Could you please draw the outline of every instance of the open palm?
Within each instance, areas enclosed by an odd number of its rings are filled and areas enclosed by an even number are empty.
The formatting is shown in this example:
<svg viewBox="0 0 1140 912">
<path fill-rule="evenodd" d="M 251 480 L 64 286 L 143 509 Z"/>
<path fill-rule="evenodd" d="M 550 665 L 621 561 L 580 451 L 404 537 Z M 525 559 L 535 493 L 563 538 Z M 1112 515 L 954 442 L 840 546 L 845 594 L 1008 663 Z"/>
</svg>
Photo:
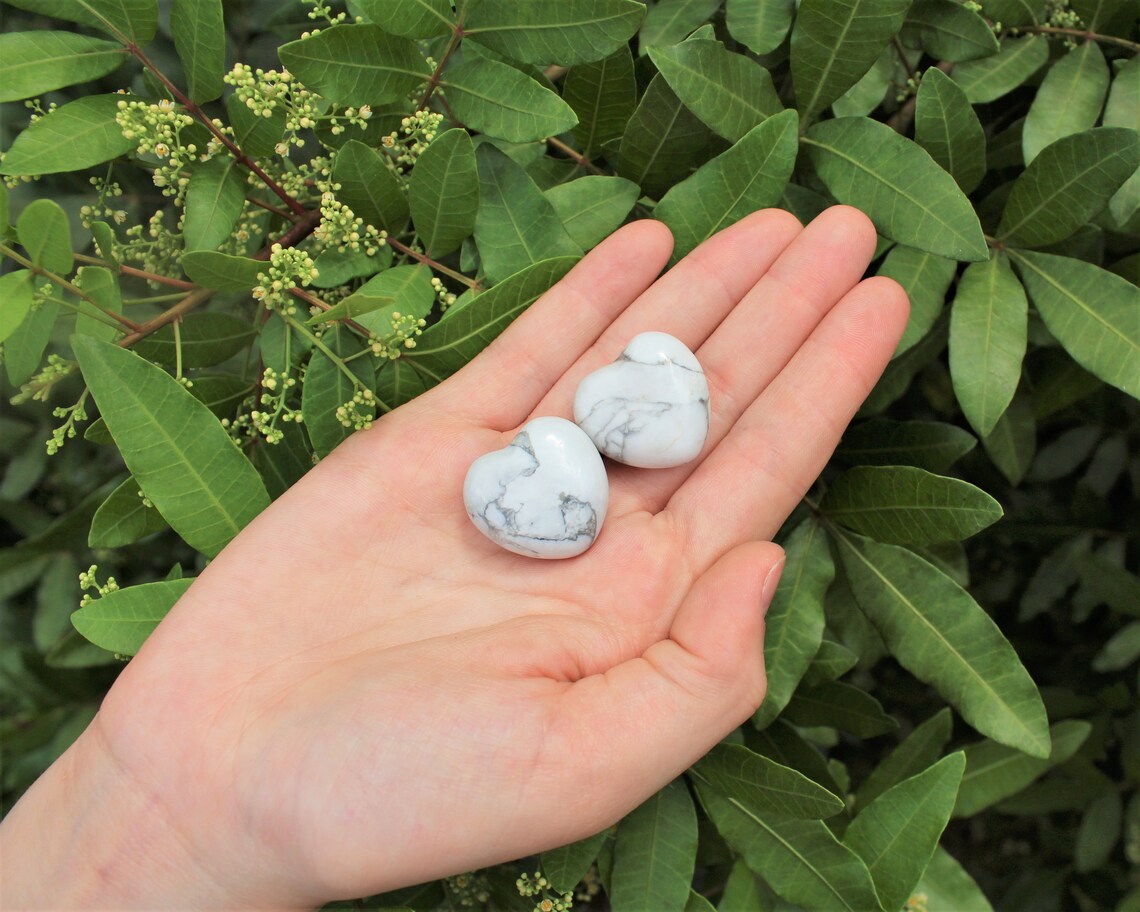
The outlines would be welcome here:
<svg viewBox="0 0 1140 912">
<path fill-rule="evenodd" d="M 889 279 L 860 280 L 875 246 L 874 228 L 858 211 L 835 207 L 806 228 L 778 209 L 755 213 L 715 236 L 658 279 L 671 251 L 668 230 L 651 220 L 630 224 L 603 242 L 465 370 L 347 441 L 260 516 L 208 567 L 120 677 L 87 736 L 175 830 L 204 896 L 239 905 L 301 905 L 388 889 L 533 853 L 604 829 L 679 773 L 752 713 L 763 697 L 762 614 L 778 574 L 783 554 L 770 540 L 818 474 L 894 349 L 906 319 L 906 295 Z M 570 416 L 574 388 L 585 374 L 613 360 L 633 335 L 649 329 L 672 333 L 696 351 L 710 380 L 712 424 L 703 455 L 691 464 L 659 471 L 608 465 L 612 496 L 606 525 L 594 547 L 576 559 L 542 562 L 504 552 L 478 533 L 464 512 L 460 488 L 474 458 L 505 445 L 525 419 L 541 415 Z"/>
</svg>

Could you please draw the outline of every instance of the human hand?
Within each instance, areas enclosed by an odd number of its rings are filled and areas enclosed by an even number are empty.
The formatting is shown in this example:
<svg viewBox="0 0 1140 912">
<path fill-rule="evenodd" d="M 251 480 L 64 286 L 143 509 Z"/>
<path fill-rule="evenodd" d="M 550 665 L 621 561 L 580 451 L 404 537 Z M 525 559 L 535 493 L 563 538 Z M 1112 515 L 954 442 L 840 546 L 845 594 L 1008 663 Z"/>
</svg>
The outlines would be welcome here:
<svg viewBox="0 0 1140 912">
<path fill-rule="evenodd" d="M 764 695 L 762 615 L 778 578 L 783 552 L 769 541 L 813 482 L 893 352 L 906 321 L 906 294 L 888 278 L 860 281 L 876 242 L 871 223 L 855 210 L 836 206 L 805 229 L 781 210 L 756 212 L 715 236 L 654 282 L 670 253 L 669 231 L 656 221 L 633 222 L 602 243 L 473 362 L 449 380 L 349 439 L 254 521 L 210 564 L 123 672 L 89 730 L 13 811 L 5 829 L 40 860 L 10 878 L 9 895 L 58 898 L 59 884 L 36 880 L 64 850 L 51 840 L 50 808 L 65 799 L 88 803 L 81 814 L 69 808 L 71 905 L 297 907 L 377 892 L 527 855 L 601 831 L 668 782 L 753 713 Z M 462 479 L 474 458 L 505 445 L 529 416 L 569 414 L 576 384 L 646 329 L 672 333 L 696 351 L 710 381 L 712 422 L 705 450 L 694 463 L 660 471 L 607 465 L 612 493 L 606 525 L 594 547 L 574 560 L 538 561 L 504 552 L 477 532 L 463 510 Z"/>
</svg>

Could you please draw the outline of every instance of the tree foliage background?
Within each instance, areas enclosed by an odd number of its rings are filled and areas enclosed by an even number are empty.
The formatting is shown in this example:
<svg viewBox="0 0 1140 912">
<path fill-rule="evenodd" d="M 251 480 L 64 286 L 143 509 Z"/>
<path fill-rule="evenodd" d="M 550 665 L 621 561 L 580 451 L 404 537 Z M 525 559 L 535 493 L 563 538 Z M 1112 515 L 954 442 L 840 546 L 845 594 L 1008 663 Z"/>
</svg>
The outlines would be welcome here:
<svg viewBox="0 0 1140 912">
<path fill-rule="evenodd" d="M 1140 392 L 1140 6 L 1123 0 L 656 0 L 356 0 L 344 8 L 307 0 L 12 0 L 1 6 L 0 338 L 3 342 L 0 508 L 0 697 L 5 809 L 89 722 L 114 675 L 211 556 L 268 503 L 347 436 L 456 371 L 605 235 L 630 218 L 659 218 L 674 231 L 677 257 L 753 209 L 780 205 L 805 221 L 836 200 L 865 210 L 882 237 L 871 271 L 895 277 L 910 293 L 914 313 L 896 356 L 823 476 L 780 535 L 789 559 L 767 625 L 768 698 L 752 721 L 616 827 L 572 847 L 349 907 L 668 910 L 1140 910 L 1140 764 L 1137 396 Z"/>
</svg>

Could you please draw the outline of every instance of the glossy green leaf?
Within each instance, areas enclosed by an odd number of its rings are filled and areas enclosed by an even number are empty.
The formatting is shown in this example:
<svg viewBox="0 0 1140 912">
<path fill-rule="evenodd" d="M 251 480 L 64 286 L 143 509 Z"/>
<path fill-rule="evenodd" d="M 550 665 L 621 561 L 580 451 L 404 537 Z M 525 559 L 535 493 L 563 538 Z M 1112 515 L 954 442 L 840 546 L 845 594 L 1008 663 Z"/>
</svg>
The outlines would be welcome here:
<svg viewBox="0 0 1140 912">
<path fill-rule="evenodd" d="M 996 36 L 981 15 L 953 0 L 916 0 L 908 13 L 904 34 L 914 34 L 927 54 L 936 59 L 961 62 L 988 57 L 998 53 L 999 45 Z"/>
<path fill-rule="evenodd" d="M 776 49 L 783 41 L 791 26 L 795 5 L 793 0 L 726 0 L 725 13 L 726 27 L 733 38 L 758 55 L 766 54 Z"/>
<path fill-rule="evenodd" d="M 353 428 L 343 426 L 335 413 L 348 402 L 360 388 L 372 389 L 374 370 L 369 358 L 358 358 L 345 362 L 345 370 L 319 350 L 315 350 L 309 363 L 303 388 L 301 409 L 305 427 L 315 454 L 322 459 L 353 433 Z M 322 342 L 335 356 L 344 359 L 365 350 L 363 341 L 344 327 L 334 326 L 322 335 Z M 358 411 L 365 412 L 368 408 L 361 406 Z"/>
<path fill-rule="evenodd" d="M 75 612 L 71 619 L 76 630 L 94 644 L 119 655 L 134 655 L 176 602 L 193 583 L 193 578 L 142 584 L 111 592 Z"/>
<path fill-rule="evenodd" d="M 605 59 L 572 67 L 564 80 L 562 94 L 563 99 L 574 111 L 579 121 L 572 130 L 586 158 L 594 157 L 603 144 L 621 138 L 637 104 L 637 88 L 631 55 L 628 48 L 623 46 Z"/>
<path fill-rule="evenodd" d="M 954 260 L 912 247 L 899 244 L 890 249 L 877 271 L 877 275 L 890 277 L 900 284 L 907 293 L 911 308 L 907 326 L 895 352 L 894 358 L 911 348 L 929 332 L 943 309 L 947 292 L 956 274 L 957 266 Z"/>
<path fill-rule="evenodd" d="M 6 0 L 10 5 L 55 18 L 77 22 L 94 27 L 121 39 L 129 39 L 140 45 L 145 45 L 154 37 L 158 18 L 157 0 Z"/>
<path fill-rule="evenodd" d="M 19 133 L 0 164 L 0 174 L 27 176 L 81 170 L 124 154 L 134 147 L 132 141 L 125 139 L 115 119 L 118 104 L 126 99 L 120 94 L 86 96 L 60 106 Z"/>
<path fill-rule="evenodd" d="M 85 379 L 127 465 L 143 492 L 185 542 L 211 558 L 269 503 L 268 495 L 255 469 L 231 441 L 215 416 L 172 377 L 132 352 L 92 338 L 77 336 L 71 341 Z"/>
<path fill-rule="evenodd" d="M 1015 182 L 1006 202 L 998 232 L 999 241 L 1016 246 L 1042 246 L 1063 240 L 1100 212 L 1125 181 L 1135 173 L 1140 163 L 1140 134 L 1135 130 L 1107 126 L 1063 137 L 1042 150 Z"/>
<path fill-rule="evenodd" d="M 63 276 L 69 275 L 74 265 L 70 225 L 67 215 L 55 201 L 47 198 L 39 198 L 26 205 L 18 219 L 16 225 L 18 239 L 35 265 Z"/>
<path fill-rule="evenodd" d="M 928 768 L 939 758 L 952 733 L 953 721 L 951 711 L 945 707 L 915 728 L 886 758 L 881 761 L 858 789 L 854 803 L 857 810 L 864 808 L 889 789 Z"/>
<path fill-rule="evenodd" d="M 791 70 L 796 93 L 796 105 L 805 124 L 842 95 L 870 69 L 884 48 L 902 27 L 911 0 L 804 0 L 799 5 L 791 36 Z"/>
<path fill-rule="evenodd" d="M 952 175 L 964 193 L 969 193 L 976 188 L 986 174 L 986 139 L 982 126 L 963 89 L 948 76 L 936 67 L 930 67 L 924 74 L 917 94 L 915 122 L 915 141 L 929 153 L 936 163 Z"/>
<path fill-rule="evenodd" d="M 872 621 L 895 658 L 918 679 L 930 684 L 978 731 L 1035 757 L 1047 756 L 1050 744 L 1044 707 L 1037 689 L 1014 650 L 995 623 L 965 590 L 931 564 L 906 549 L 836 530 L 835 537 L 848 581 L 862 611 Z"/>
<path fill-rule="evenodd" d="M 860 655 L 837 641 L 824 638 L 821 642 L 818 650 L 812 658 L 802 680 L 806 687 L 811 688 L 837 680 L 858 664 Z"/>
<path fill-rule="evenodd" d="M 994 912 L 992 907 L 979 886 L 964 868 L 942 847 L 938 847 L 930 861 L 916 889 L 916 893 L 923 893 L 927 898 L 928 908 L 953 910 L 957 912 Z"/>
<path fill-rule="evenodd" d="M 483 0 L 472 6 L 463 27 L 465 35 L 501 54 L 526 63 L 567 65 L 599 60 L 626 44 L 639 27 L 645 15 L 645 4 L 631 0 L 560 0 L 556 2 L 520 3 L 515 0 Z"/>
<path fill-rule="evenodd" d="M 438 136 L 416 162 L 407 188 L 411 214 L 418 235 L 430 256 L 437 257 L 454 251 L 464 239 L 473 233 L 479 200 L 479 186 L 474 147 L 466 131 L 452 128 Z"/>
<path fill-rule="evenodd" d="M 812 521 L 804 521 L 795 528 L 784 542 L 785 566 L 765 619 L 764 649 L 767 689 L 764 701 L 753 717 L 753 724 L 760 729 L 771 723 L 784 709 L 820 646 L 824 625 L 823 598 L 834 577 L 834 567 L 827 542 L 818 524 Z"/>
<path fill-rule="evenodd" d="M 341 185 L 336 197 L 367 223 L 393 234 L 402 234 L 409 215 L 409 204 L 401 185 L 379 152 L 356 140 L 351 140 L 343 146 L 337 154 L 333 171 L 334 180 Z"/>
<path fill-rule="evenodd" d="M 941 169 L 923 149 L 884 124 L 864 118 L 846 116 L 814 125 L 803 138 L 811 160 L 823 182 L 838 201 L 858 207 L 870 217 L 880 234 L 907 245 L 955 260 L 983 260 L 989 255 L 974 208 L 948 173 Z"/>
<path fill-rule="evenodd" d="M 962 780 L 954 810 L 954 817 L 967 817 L 972 816 L 1003 799 L 1019 792 L 1051 768 L 1067 760 L 1080 748 L 1092 730 L 1091 724 L 1083 720 L 1065 720 L 1054 725 L 1049 729 L 1052 748 L 1047 755 L 1029 755 L 1009 746 L 989 739 L 966 747 L 967 768 Z"/>
<path fill-rule="evenodd" d="M 117 69 L 128 58 L 125 49 L 118 43 L 69 32 L 45 31 L 0 33 L 0 102 L 20 100 L 75 84 L 99 78 Z"/>
<path fill-rule="evenodd" d="M 831 109 L 835 117 L 845 116 L 867 115 L 879 107 L 898 74 L 901 63 L 898 51 L 891 45 L 883 51 L 869 70 L 853 85 L 831 104 Z"/>
<path fill-rule="evenodd" d="M 787 901 L 812 909 L 843 910 L 847 912 L 865 912 L 879 908 L 869 871 L 859 857 L 840 843 L 824 822 L 817 820 L 771 820 L 734 804 L 716 791 L 698 782 L 697 789 L 702 805 L 725 841 L 742 856 L 753 871 L 762 875 L 775 891 Z"/>
<path fill-rule="evenodd" d="M 1019 390 L 998 420 L 990 434 L 981 439 L 987 454 L 1011 484 L 1017 485 L 1024 476 L 1033 458 L 1036 445 L 1036 425 L 1032 402 L 1029 396 Z"/>
<path fill-rule="evenodd" d="M 185 252 L 181 260 L 182 268 L 191 281 L 206 288 L 222 291 L 248 292 L 259 283 L 258 275 L 269 269 L 267 263 L 247 257 L 236 256 L 207 250 Z"/>
<path fill-rule="evenodd" d="M 16 270 L 0 276 L 0 301 L 4 302 L 0 310 L 0 342 L 4 342 L 17 330 L 32 308 L 34 288 L 32 273 L 27 270 Z"/>
<path fill-rule="evenodd" d="M 223 76 L 226 70 L 225 59 L 225 31 L 222 0 L 173 0 L 170 12 L 170 30 L 186 75 L 188 96 L 195 102 L 204 103 L 220 97 L 224 88 Z"/>
<path fill-rule="evenodd" d="M 677 261 L 715 233 L 758 209 L 776 204 L 789 178 L 797 155 L 796 127 L 798 118 L 794 111 L 786 111 L 762 122 L 725 152 L 703 165 L 691 176 L 669 190 L 655 209 L 654 215 L 669 227 L 674 236 L 673 262 Z"/>
<path fill-rule="evenodd" d="M 784 819 L 818 819 L 832 816 L 843 810 L 842 800 L 801 773 L 751 750 L 743 745 L 722 743 L 713 748 L 705 757 L 689 770 L 690 777 L 718 793 L 736 807 L 767 818 Z"/>
<path fill-rule="evenodd" d="M 967 419 L 981 437 L 989 435 L 1015 394 L 1021 375 L 1027 344 L 1027 303 L 1024 291 L 1004 255 L 995 252 L 988 262 L 969 265 L 959 282 L 951 312 L 949 361 L 955 394 Z"/>
<path fill-rule="evenodd" d="M 640 191 L 636 184 L 619 177 L 595 175 L 588 175 L 550 188 L 542 194 L 552 206 L 572 241 L 584 250 L 591 249 L 622 224 L 636 202 Z"/>
<path fill-rule="evenodd" d="M 849 463 L 863 465 L 912 465 L 933 472 L 942 472 L 976 446 L 976 441 L 969 433 L 954 425 L 939 422 L 917 421 L 897 421 L 889 419 L 873 419 L 852 426 L 845 432 L 837 452 L 838 457 Z"/>
<path fill-rule="evenodd" d="M 377 372 L 375 384 L 375 395 L 379 408 L 384 411 L 390 411 L 405 404 L 424 392 L 433 384 L 433 380 L 421 370 L 413 359 L 400 358 L 383 364 Z"/>
<path fill-rule="evenodd" d="M 16 387 L 25 382 L 38 368 L 60 311 L 60 306 L 52 301 L 44 301 L 32 305 L 26 316 L 11 332 L 4 344 L 4 366 L 9 382 Z"/>
<path fill-rule="evenodd" d="M 657 199 L 688 174 L 706 146 L 710 133 L 700 120 L 689 111 L 668 85 L 661 75 L 657 73 L 651 81 L 627 125 L 618 150 L 617 173 L 639 185 L 644 193 Z"/>
<path fill-rule="evenodd" d="M 612 912 L 682 912 L 686 904 L 695 867 L 698 837 L 696 811 L 683 780 L 676 779 L 629 814 L 619 823 L 615 840 L 613 867 L 607 891 Z"/>
<path fill-rule="evenodd" d="M 1101 379 L 1134 397 L 1140 396 L 1140 288 L 1115 275 L 1082 260 L 1050 254 L 1010 250 L 1033 304 L 1049 329 L 1076 361 Z"/>
<path fill-rule="evenodd" d="M 178 348 L 181 348 L 181 364 L 184 369 L 210 367 L 221 363 L 250 346 L 255 334 L 254 326 L 247 321 L 228 313 L 218 312 L 199 312 L 189 314 L 180 321 L 177 341 L 173 325 L 168 325 L 135 344 L 134 350 L 143 357 L 167 367 L 175 367 L 178 362 Z"/>
<path fill-rule="evenodd" d="M 922 469 L 908 466 L 856 466 L 832 481 L 820 506 L 825 515 L 879 541 L 895 544 L 922 545 L 945 541 L 959 541 L 972 535 L 1002 518 L 1002 509 L 996 501 L 982 490 L 964 481 L 930 473 Z"/>
<path fill-rule="evenodd" d="M 553 890 L 560 893 L 572 892 L 588 871 L 609 834 L 608 829 L 587 838 L 541 854 L 541 870 L 550 882 Z"/>
<path fill-rule="evenodd" d="M 144 502 L 138 484 L 129 477 L 116 488 L 100 506 L 93 517 L 88 538 L 88 546 L 92 548 L 115 548 L 130 544 L 167 528 L 167 524 L 158 510 Z"/>
<path fill-rule="evenodd" d="M 246 188 L 245 176 L 233 158 L 219 156 L 199 166 L 191 174 L 186 190 L 183 235 L 187 251 L 204 250 L 216 250 L 226 242 L 243 211 Z"/>
<path fill-rule="evenodd" d="M 537 262 L 477 296 L 461 308 L 449 312 L 446 318 L 428 328 L 419 339 L 416 348 L 407 355 L 438 381 L 460 369 L 485 347 L 523 311 L 566 274 L 577 261 L 577 257 L 561 257 Z"/>
<path fill-rule="evenodd" d="M 349 283 L 354 279 L 371 277 L 391 266 L 394 250 L 387 244 L 369 255 L 366 248 L 355 251 L 348 249 L 341 251 L 333 247 L 329 247 L 319 254 L 314 263 L 314 267 L 318 274 L 310 280 L 313 287 L 322 289 L 333 288 Z"/>
<path fill-rule="evenodd" d="M 1046 38 L 1036 35 L 1001 38 L 999 52 L 993 56 L 966 62 L 955 66 L 951 76 L 963 90 L 971 104 L 986 103 L 1000 98 L 1027 82 L 1049 60 L 1049 44 Z"/>
<path fill-rule="evenodd" d="M 452 12 L 450 0 L 356 0 L 356 4 L 370 20 L 391 34 L 409 38 L 427 38 L 450 31 L 453 27 L 454 16 Z"/>
<path fill-rule="evenodd" d="M 842 843 L 857 853 L 868 866 L 883 909 L 900 909 L 912 894 L 935 850 L 952 811 L 965 766 L 965 754 L 957 752 L 942 759 L 924 771 L 893 786 L 860 811 L 845 832 Z"/>
<path fill-rule="evenodd" d="M 1022 143 L 1025 163 L 1030 164 L 1043 149 L 1062 137 L 1088 130 L 1096 123 L 1104 104 L 1109 82 L 1109 70 L 1103 54 L 1095 41 L 1087 41 L 1052 65 L 1045 77 L 1027 113 L 1022 135 Z"/>
<path fill-rule="evenodd" d="M 885 712 L 879 701 L 862 689 L 842 682 L 834 681 L 814 687 L 800 687 L 789 702 L 781 717 L 795 725 L 813 727 L 822 726 L 838 728 L 860 738 L 870 738 L 896 731 L 899 722 Z"/>
<path fill-rule="evenodd" d="M 308 87 L 337 104 L 351 106 L 383 104 L 397 100 L 427 80 L 432 72 L 412 41 L 392 35 L 369 23 L 337 26 L 279 47 L 281 63 Z"/>
<path fill-rule="evenodd" d="M 639 33 L 638 39 L 640 53 L 645 53 L 650 46 L 666 46 L 675 44 L 685 38 L 714 15 L 721 5 L 722 0 L 658 0 L 651 6 Z"/>
<path fill-rule="evenodd" d="M 486 274 L 492 282 L 497 282 L 528 266 L 550 257 L 580 254 L 581 250 L 567 233 L 554 208 L 522 168 L 492 145 L 484 143 L 476 150 L 480 187 L 480 199 L 474 235 Z"/>
<path fill-rule="evenodd" d="M 229 417 L 245 397 L 253 391 L 253 383 L 236 375 L 224 374 L 212 374 L 197 377 L 190 388 L 192 395 L 219 417 Z"/>
<path fill-rule="evenodd" d="M 577 124 L 577 114 L 559 95 L 526 74 L 504 63 L 478 56 L 447 69 L 441 84 L 455 113 L 466 126 L 496 138 L 513 142 L 524 142 L 542 139 L 565 132 Z"/>
<path fill-rule="evenodd" d="M 357 290 L 359 304 L 380 304 L 376 307 L 353 305 L 355 322 L 381 338 L 389 336 L 392 332 L 392 314 L 396 312 L 421 318 L 428 314 L 436 299 L 435 291 L 430 281 L 432 276 L 430 269 L 423 265 L 403 265 L 385 270 L 368 281 Z M 385 304 L 382 300 L 390 300 L 391 304 Z M 451 316 L 450 310 L 445 316 Z"/>
<path fill-rule="evenodd" d="M 106 267 L 84 266 L 77 271 L 76 283 L 87 297 L 106 312 L 121 313 L 123 309 L 118 276 Z M 88 301 L 80 300 L 77 303 L 81 312 L 77 314 L 75 329 L 77 333 L 94 336 L 108 341 L 115 340 L 121 333 L 121 327 L 114 325 L 108 325 L 107 318 L 96 310 Z"/>
<path fill-rule="evenodd" d="M 732 142 L 739 140 L 760 123 L 783 109 L 767 70 L 746 56 L 728 51 L 719 41 L 705 39 L 686 41 L 670 47 L 650 48 L 649 56 L 673 91 L 687 108 L 715 132 Z"/>
</svg>

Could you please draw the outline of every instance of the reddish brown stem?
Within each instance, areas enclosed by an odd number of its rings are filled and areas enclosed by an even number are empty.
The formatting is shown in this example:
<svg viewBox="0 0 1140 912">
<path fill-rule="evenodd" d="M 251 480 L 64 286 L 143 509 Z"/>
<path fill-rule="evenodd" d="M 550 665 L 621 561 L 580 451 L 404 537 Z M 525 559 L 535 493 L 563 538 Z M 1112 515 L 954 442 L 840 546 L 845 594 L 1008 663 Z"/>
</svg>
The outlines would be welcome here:
<svg viewBox="0 0 1140 912">
<path fill-rule="evenodd" d="M 550 136 L 546 141 L 552 146 L 574 161 L 577 165 L 593 174 L 604 175 L 606 172 L 592 163 L 588 158 L 563 141 L 556 137 Z"/>
<path fill-rule="evenodd" d="M 202 304 L 212 296 L 213 291 L 209 289 L 197 288 L 172 307 L 138 327 L 138 329 L 117 342 L 120 347 L 128 348 L 140 340 L 152 334 Z"/>
<path fill-rule="evenodd" d="M 387 237 L 386 242 L 396 250 L 467 286 L 478 290 L 480 287 L 478 282 L 460 273 L 445 266 L 392 237 Z"/>
</svg>

